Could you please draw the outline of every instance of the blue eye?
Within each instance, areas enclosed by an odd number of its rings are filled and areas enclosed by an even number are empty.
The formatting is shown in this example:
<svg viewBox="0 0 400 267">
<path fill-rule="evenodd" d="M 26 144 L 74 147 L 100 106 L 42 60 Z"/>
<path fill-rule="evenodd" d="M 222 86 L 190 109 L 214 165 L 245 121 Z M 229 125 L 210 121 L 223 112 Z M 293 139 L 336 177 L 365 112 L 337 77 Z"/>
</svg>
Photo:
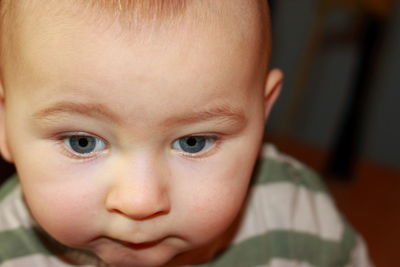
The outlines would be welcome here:
<svg viewBox="0 0 400 267">
<path fill-rule="evenodd" d="M 212 145 L 215 141 L 215 138 L 211 137 L 197 136 L 190 136 L 182 138 L 181 138 L 175 141 L 172 145 L 173 148 L 190 154 L 195 154 L 200 152 L 206 149 Z"/>
<path fill-rule="evenodd" d="M 93 136 L 77 135 L 75 136 L 69 136 L 64 138 L 64 142 L 66 146 L 67 146 L 74 152 L 78 154 L 85 155 L 102 150 L 104 149 L 106 145 L 105 145 L 104 141 L 99 138 Z"/>
</svg>

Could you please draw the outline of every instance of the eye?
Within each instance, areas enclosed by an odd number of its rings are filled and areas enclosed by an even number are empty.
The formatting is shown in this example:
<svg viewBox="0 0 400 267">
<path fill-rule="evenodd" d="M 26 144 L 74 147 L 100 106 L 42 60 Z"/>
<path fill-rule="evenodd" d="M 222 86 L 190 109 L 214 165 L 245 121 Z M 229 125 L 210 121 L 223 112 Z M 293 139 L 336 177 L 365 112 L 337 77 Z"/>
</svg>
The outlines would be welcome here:
<svg viewBox="0 0 400 267">
<path fill-rule="evenodd" d="M 97 137 L 86 135 L 73 135 L 71 136 L 67 136 L 63 138 L 64 142 L 65 145 L 76 154 L 85 155 L 87 155 L 95 152 L 100 151 L 105 149 L 106 145 L 104 141 Z"/>
<path fill-rule="evenodd" d="M 215 137 L 197 136 L 189 136 L 187 137 L 181 138 L 175 141 L 172 145 L 173 148 L 190 154 L 195 154 L 205 150 L 215 143 Z"/>
</svg>

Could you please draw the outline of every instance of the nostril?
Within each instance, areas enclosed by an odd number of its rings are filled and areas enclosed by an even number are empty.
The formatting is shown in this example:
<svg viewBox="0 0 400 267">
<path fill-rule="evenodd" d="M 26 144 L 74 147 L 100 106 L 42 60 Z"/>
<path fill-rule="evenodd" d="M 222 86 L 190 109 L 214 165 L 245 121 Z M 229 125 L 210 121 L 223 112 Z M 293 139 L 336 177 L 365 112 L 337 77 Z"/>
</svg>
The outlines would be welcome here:
<svg viewBox="0 0 400 267">
<path fill-rule="evenodd" d="M 124 215 L 122 214 L 124 213 L 119 210 L 114 208 L 113 208 L 112 209 L 108 209 L 109 212 L 112 213 L 116 213 Z"/>
<path fill-rule="evenodd" d="M 108 209 L 109 212 L 119 214 L 129 218 L 132 219 L 139 221 L 147 220 L 162 216 L 169 214 L 170 211 L 168 210 L 164 211 L 160 211 L 150 214 L 145 215 L 135 214 L 129 214 L 125 212 L 115 208 L 111 208 L 113 209 Z"/>
<path fill-rule="evenodd" d="M 168 211 L 160 211 L 158 212 L 157 212 L 151 215 L 144 217 L 140 218 L 136 218 L 136 220 L 140 221 L 153 219 L 154 218 L 166 215 L 170 212 Z"/>
</svg>

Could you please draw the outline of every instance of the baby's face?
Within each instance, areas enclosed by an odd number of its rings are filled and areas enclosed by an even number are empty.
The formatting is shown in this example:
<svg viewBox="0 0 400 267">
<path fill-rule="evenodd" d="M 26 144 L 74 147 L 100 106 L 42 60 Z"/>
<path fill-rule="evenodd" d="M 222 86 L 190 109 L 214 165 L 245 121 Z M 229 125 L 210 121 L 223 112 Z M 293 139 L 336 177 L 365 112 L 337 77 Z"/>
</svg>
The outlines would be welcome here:
<svg viewBox="0 0 400 267">
<path fill-rule="evenodd" d="M 166 29 L 129 36 L 119 34 L 117 25 L 101 29 L 72 19 L 53 17 L 50 24 L 43 18 L 24 24 L 21 30 L 18 51 L 19 62 L 8 82 L 9 91 L 6 98 L 6 126 L 11 158 L 16 164 L 27 203 L 35 219 L 53 237 L 66 245 L 91 250 L 107 262 L 123 266 L 159 266 L 222 237 L 237 216 L 245 197 L 262 136 L 264 121 L 264 78 L 259 74 L 258 48 L 254 41 L 223 33 L 236 26 L 222 23 L 217 26 L 182 26 L 183 30 Z"/>
</svg>

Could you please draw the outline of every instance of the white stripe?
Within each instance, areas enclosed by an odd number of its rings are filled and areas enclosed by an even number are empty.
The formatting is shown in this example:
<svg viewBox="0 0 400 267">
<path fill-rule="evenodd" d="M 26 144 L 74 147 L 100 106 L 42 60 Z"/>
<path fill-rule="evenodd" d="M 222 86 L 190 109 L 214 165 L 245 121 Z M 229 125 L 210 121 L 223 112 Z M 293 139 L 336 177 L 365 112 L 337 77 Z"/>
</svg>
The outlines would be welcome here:
<svg viewBox="0 0 400 267">
<path fill-rule="evenodd" d="M 299 161 L 290 156 L 287 155 L 279 152 L 279 150 L 272 144 L 265 144 L 262 149 L 262 157 L 265 159 L 273 159 L 280 162 L 289 164 L 295 168 L 300 170 L 304 169 L 304 165 Z"/>
<path fill-rule="evenodd" d="M 6 198 L 3 199 L 0 203 L 0 231 L 11 230 L 20 227 L 33 227 L 34 223 L 22 199 L 22 195 L 20 187 L 16 187 L 13 191 L 8 194 Z"/>
<path fill-rule="evenodd" d="M 344 228 L 340 218 L 329 196 L 323 193 L 311 191 L 303 187 L 299 187 L 290 183 L 278 183 L 274 184 L 267 184 L 260 185 L 252 189 L 250 198 L 247 204 L 242 224 L 235 239 L 235 243 L 241 242 L 248 238 L 266 233 L 267 231 L 278 230 L 292 230 L 317 235 L 325 239 L 335 241 L 339 241 L 343 232 Z"/>
<path fill-rule="evenodd" d="M 273 259 L 269 264 L 263 265 L 259 265 L 255 267 L 312 267 L 314 266 L 307 263 L 295 261 L 280 259 Z"/>
<path fill-rule="evenodd" d="M 366 245 L 365 244 L 364 240 L 360 237 L 359 238 L 358 236 L 356 245 L 352 252 L 350 261 L 347 267 L 373 267 L 374 265 L 369 258 Z"/>
</svg>

